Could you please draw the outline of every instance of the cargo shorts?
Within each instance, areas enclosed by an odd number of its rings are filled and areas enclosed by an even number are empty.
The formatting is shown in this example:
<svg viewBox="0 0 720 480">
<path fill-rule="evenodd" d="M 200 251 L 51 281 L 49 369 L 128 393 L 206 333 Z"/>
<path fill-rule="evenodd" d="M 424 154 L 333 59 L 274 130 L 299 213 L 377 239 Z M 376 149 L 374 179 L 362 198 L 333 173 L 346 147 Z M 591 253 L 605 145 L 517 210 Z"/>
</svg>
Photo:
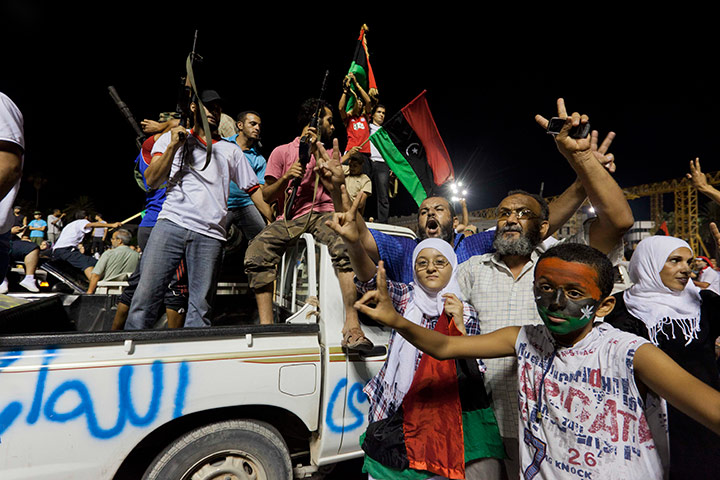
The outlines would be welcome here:
<svg viewBox="0 0 720 480">
<path fill-rule="evenodd" d="M 277 274 L 277 266 L 286 250 L 295 243 L 302 233 L 311 233 L 316 241 L 328 247 L 335 270 L 343 272 L 352 270 L 345 244 L 341 236 L 325 225 L 325 222 L 333 218 L 333 212 L 312 212 L 289 221 L 277 220 L 267 226 L 252 240 L 247 249 L 244 262 L 245 271 L 249 280 L 249 285 L 253 290 L 261 288 L 271 284 L 275 281 Z M 307 222 L 307 230 L 302 232 Z"/>
</svg>

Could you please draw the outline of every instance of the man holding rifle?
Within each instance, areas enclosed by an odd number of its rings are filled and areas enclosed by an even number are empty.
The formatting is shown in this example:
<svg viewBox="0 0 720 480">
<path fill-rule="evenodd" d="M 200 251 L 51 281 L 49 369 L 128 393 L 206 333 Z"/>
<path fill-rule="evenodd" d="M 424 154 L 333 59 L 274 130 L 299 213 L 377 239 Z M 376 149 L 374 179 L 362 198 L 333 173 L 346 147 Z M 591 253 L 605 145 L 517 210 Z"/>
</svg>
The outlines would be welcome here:
<svg viewBox="0 0 720 480">
<path fill-rule="evenodd" d="M 269 203 L 278 199 L 278 218 L 255 237 L 248 247 L 245 258 L 245 270 L 249 279 L 249 284 L 255 293 L 261 324 L 273 324 L 272 297 L 277 265 L 288 246 L 303 233 L 312 233 L 316 240 L 328 247 L 339 280 L 345 306 L 346 318 L 342 344 L 350 349 L 369 350 L 373 345 L 364 335 L 360 327 L 356 311 L 352 307 L 356 296 L 352 270 L 342 238 L 324 224 L 332 218 L 336 205 L 342 205 L 341 193 L 336 186 L 344 181 L 338 158 L 335 172 L 339 172 L 340 178 L 329 177 L 318 172 L 326 169 L 325 165 L 316 163 L 316 158 L 321 158 L 317 150 L 321 144 L 331 141 L 334 130 L 332 111 L 326 103 L 317 99 L 309 99 L 302 104 L 298 117 L 298 123 L 303 132 L 290 143 L 275 148 L 269 157 L 265 175 L 264 199 Z M 302 142 L 309 144 L 309 159 L 306 165 L 301 164 L 299 152 Z M 291 196 L 294 179 L 301 179 L 291 206 L 286 204 L 286 199 Z M 317 127 L 312 126 L 313 115 L 317 115 Z"/>
<path fill-rule="evenodd" d="M 177 126 L 157 140 L 152 150 L 153 160 L 144 173 L 149 188 L 157 188 L 167 182 L 167 196 L 149 239 L 141 261 L 141 278 L 131 304 L 125 329 L 151 328 L 156 321 L 166 288 L 181 259 L 185 256 L 188 274 L 189 305 L 185 322 L 185 327 L 199 327 L 210 326 L 212 297 L 225 232 L 223 221 L 227 213 L 227 201 L 230 179 L 246 191 L 254 203 L 264 209 L 262 193 L 256 176 L 240 149 L 228 142 L 221 140 L 217 133 L 221 112 L 220 97 L 215 91 L 207 90 L 200 94 L 201 103 L 195 99 L 189 104 L 195 127 L 188 131 L 184 126 Z M 204 109 L 212 138 L 212 157 L 206 166 L 206 135 L 201 120 L 200 109 Z"/>
</svg>

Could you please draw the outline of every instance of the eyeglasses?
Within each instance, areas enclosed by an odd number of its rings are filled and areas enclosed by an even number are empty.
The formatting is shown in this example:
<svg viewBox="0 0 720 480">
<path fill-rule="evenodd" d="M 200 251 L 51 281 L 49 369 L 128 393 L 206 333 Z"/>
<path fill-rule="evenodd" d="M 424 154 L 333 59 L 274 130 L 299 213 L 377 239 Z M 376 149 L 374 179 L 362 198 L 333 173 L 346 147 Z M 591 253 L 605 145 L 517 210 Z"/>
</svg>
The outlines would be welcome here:
<svg viewBox="0 0 720 480">
<path fill-rule="evenodd" d="M 508 209 L 499 209 L 497 212 L 497 220 L 506 220 L 514 213 L 518 220 L 523 219 L 532 219 L 539 218 L 539 215 L 538 215 L 528 208 L 524 208 L 520 209 L 516 209 L 512 210 Z"/>
<path fill-rule="evenodd" d="M 450 262 L 446 259 L 442 258 L 437 258 L 431 262 L 436 269 L 441 270 L 448 266 Z M 415 266 L 416 270 L 420 271 L 425 270 L 429 267 L 430 262 L 427 260 L 421 259 L 416 261 Z"/>
</svg>

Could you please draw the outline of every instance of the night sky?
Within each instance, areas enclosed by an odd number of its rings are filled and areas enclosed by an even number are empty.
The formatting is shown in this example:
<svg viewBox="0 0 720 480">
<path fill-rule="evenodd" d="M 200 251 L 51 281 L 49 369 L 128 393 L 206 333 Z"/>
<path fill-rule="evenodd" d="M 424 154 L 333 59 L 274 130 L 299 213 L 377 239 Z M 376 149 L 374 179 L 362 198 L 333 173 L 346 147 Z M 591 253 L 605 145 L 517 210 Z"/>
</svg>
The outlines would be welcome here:
<svg viewBox="0 0 720 480">
<path fill-rule="evenodd" d="M 573 172 L 532 117 L 537 113 L 552 117 L 557 96 L 565 96 L 569 109 L 589 113 L 594 129 L 616 131 L 617 181 L 624 187 L 683 176 L 689 160 L 700 155 L 706 172 L 720 169 L 715 146 L 718 127 L 718 42 L 704 21 L 711 16 L 704 11 L 634 12 L 622 10 L 556 12 L 561 5 L 542 4 L 529 11 L 513 4 L 505 8 L 483 6 L 480 13 L 446 3 L 423 11 L 416 3 L 406 15 L 383 13 L 389 5 L 379 4 L 371 14 L 305 3 L 280 16 L 281 4 L 246 6 L 236 2 L 210 15 L 215 4 L 204 2 L 204 16 L 193 14 L 184 3 L 119 3 L 115 12 L 98 2 L 82 7 L 50 2 L 10 1 L 1 5 L 3 53 L 0 89 L 15 101 L 25 116 L 26 143 L 25 176 L 48 179 L 38 194 L 40 209 L 62 208 L 81 195 L 89 196 L 108 221 L 117 221 L 143 209 L 143 194 L 133 181 L 132 166 L 137 153 L 133 133 L 110 98 L 106 88 L 113 84 L 139 121 L 175 107 L 179 81 L 196 27 L 199 31 L 197 50 L 205 59 L 197 74 L 199 87 L 216 89 L 225 99 L 225 111 L 233 116 L 245 108 L 260 111 L 263 121 L 263 152 L 267 158 L 274 147 L 292 140 L 300 131 L 295 125 L 297 107 L 305 98 L 318 95 L 324 71 L 330 69 L 328 100 L 336 107 L 343 75 L 347 72 L 361 24 L 369 24 L 368 43 L 382 101 L 391 115 L 426 88 L 429 104 L 455 167 L 456 176 L 472 186 L 468 200 L 471 210 L 494 206 L 510 188 L 538 191 L 543 181 L 546 195 L 558 194 L 575 179 Z M 391 215 L 415 211 L 408 196 L 391 203 Z M 27 180 L 21 188 L 20 199 L 34 207 L 37 191 Z M 647 215 L 646 201 L 631 202 L 637 218 Z M 336 113 L 336 134 L 344 146 L 345 134 Z"/>
</svg>

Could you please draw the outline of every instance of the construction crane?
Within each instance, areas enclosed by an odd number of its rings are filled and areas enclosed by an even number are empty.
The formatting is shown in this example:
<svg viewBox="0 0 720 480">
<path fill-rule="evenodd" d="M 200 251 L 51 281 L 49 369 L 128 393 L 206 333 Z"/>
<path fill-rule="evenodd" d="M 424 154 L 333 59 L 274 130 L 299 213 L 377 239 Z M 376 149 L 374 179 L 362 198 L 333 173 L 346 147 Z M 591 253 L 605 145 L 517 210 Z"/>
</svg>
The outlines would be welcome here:
<svg viewBox="0 0 720 480">
<path fill-rule="evenodd" d="M 626 198 L 630 200 L 646 197 L 650 197 L 650 217 L 657 227 L 662 223 L 663 207 L 663 194 L 674 194 L 674 213 L 675 227 L 674 236 L 684 239 L 690 244 L 694 252 L 702 252 L 709 257 L 708 251 L 699 234 L 698 219 L 698 194 L 689 179 L 683 177 L 665 181 L 640 185 L 632 187 L 623 188 Z M 471 217 L 483 219 L 495 219 L 495 207 L 470 212 Z M 720 184 L 720 171 L 705 174 L 710 185 Z M 545 198 L 550 203 L 558 196 Z M 575 215 L 571 222 L 578 222 Z"/>
</svg>

